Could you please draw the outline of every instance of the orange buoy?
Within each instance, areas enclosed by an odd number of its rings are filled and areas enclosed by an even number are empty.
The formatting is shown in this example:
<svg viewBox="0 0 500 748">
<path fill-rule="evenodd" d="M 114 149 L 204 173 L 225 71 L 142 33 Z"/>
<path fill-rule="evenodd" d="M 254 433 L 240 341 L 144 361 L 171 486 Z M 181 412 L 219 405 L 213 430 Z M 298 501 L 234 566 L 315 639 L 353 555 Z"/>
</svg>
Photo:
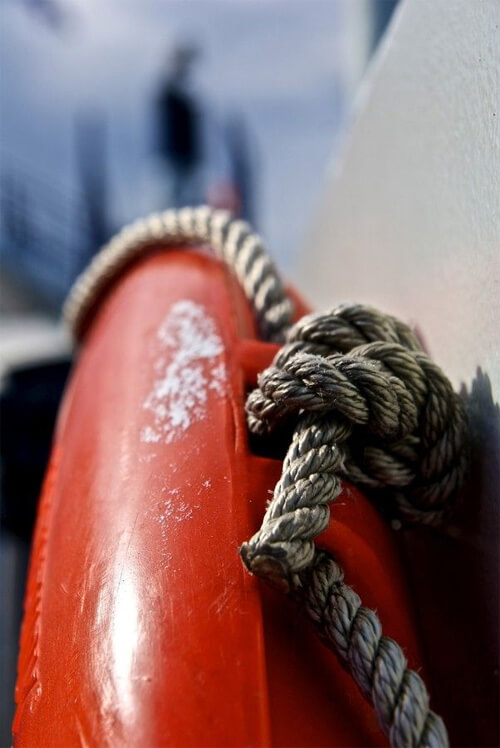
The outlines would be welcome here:
<svg viewBox="0 0 500 748">
<path fill-rule="evenodd" d="M 258 341 L 255 324 L 244 294 L 224 264 L 205 252 L 178 250 L 148 255 L 128 269 L 108 293 L 88 326 L 84 345 L 65 396 L 39 510 L 27 590 L 16 695 L 15 747 L 89 746 L 374 746 L 387 744 L 371 708 L 333 654 L 324 648 L 299 612 L 245 570 L 238 555 L 238 547 L 258 529 L 265 505 L 280 473 L 281 461 L 252 453 L 243 412 L 246 393 L 255 383 L 257 372 L 269 364 L 278 347 Z M 345 484 L 328 529 L 317 541 L 343 564 L 347 580 L 382 617 L 385 631 L 404 647 L 411 666 L 420 670 L 423 664 L 413 620 L 411 603 L 394 536 L 360 492 Z"/>
</svg>

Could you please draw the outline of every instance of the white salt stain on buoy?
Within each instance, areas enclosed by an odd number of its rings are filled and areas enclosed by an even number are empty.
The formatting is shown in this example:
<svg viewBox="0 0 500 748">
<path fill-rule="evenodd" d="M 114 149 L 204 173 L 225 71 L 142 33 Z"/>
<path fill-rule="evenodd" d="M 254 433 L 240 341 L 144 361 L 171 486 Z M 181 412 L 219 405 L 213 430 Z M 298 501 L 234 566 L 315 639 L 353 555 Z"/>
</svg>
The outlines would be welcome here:
<svg viewBox="0 0 500 748">
<path fill-rule="evenodd" d="M 194 510 L 198 509 L 200 505 L 194 505 L 182 500 L 179 503 L 168 499 L 160 505 L 157 520 L 160 525 L 164 525 L 170 520 L 177 522 L 182 522 L 193 517 Z"/>
<path fill-rule="evenodd" d="M 210 396 L 220 397 L 225 396 L 227 373 L 223 357 L 224 347 L 214 320 L 203 306 L 185 298 L 173 305 L 160 326 L 157 335 L 162 349 L 155 363 L 155 370 L 158 376 L 142 407 L 150 413 L 150 422 L 141 429 L 140 438 L 143 443 L 156 444 L 160 442 L 170 443 L 184 434 L 192 423 L 204 419 L 207 413 L 207 403 Z"/>
<path fill-rule="evenodd" d="M 185 524 L 199 521 L 198 512 L 202 509 L 202 505 L 209 495 L 209 489 L 213 486 L 210 478 L 204 479 L 203 475 L 194 480 L 188 480 L 185 484 L 177 486 L 166 485 L 161 488 L 156 498 L 146 512 L 146 517 L 158 527 L 161 539 L 160 543 L 161 551 L 161 568 L 174 573 L 180 570 L 177 565 L 178 559 L 177 546 L 171 539 L 181 533 Z"/>
</svg>

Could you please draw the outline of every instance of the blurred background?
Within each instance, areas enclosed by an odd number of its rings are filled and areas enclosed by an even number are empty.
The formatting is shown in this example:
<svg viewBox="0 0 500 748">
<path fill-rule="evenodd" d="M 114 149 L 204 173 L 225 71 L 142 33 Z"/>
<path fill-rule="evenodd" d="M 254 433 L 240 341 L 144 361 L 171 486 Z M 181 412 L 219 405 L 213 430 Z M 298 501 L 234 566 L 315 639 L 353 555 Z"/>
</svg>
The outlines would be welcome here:
<svg viewBox="0 0 500 748">
<path fill-rule="evenodd" d="M 284 272 L 292 274 L 328 173 L 332 171 L 352 113 L 358 85 L 398 2 L 393 0 L 120 0 L 2 0 L 0 34 L 0 438 L 1 493 L 0 580 L 3 595 L 0 611 L 0 745 L 9 745 L 21 603 L 34 513 L 59 400 L 71 362 L 70 345 L 58 321 L 61 305 L 73 280 L 103 243 L 125 223 L 154 210 L 203 203 L 227 208 L 253 222 Z"/>
</svg>

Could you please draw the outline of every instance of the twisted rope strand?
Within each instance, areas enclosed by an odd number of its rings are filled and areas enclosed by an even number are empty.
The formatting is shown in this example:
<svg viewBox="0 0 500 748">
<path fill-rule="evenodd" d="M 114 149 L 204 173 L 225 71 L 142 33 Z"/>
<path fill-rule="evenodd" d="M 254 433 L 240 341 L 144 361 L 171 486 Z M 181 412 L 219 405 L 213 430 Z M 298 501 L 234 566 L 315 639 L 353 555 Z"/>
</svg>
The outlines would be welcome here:
<svg viewBox="0 0 500 748">
<path fill-rule="evenodd" d="M 429 709 L 429 696 L 420 677 L 408 669 L 402 650 L 393 640 L 383 636 L 376 612 L 363 607 L 357 594 L 343 582 L 343 571 L 333 558 L 315 547 L 314 538 L 328 526 L 331 505 L 341 492 L 341 475 L 358 485 L 395 498 L 401 519 L 429 524 L 441 522 L 449 510 L 450 500 L 462 483 L 467 466 L 466 416 L 462 404 L 443 373 L 425 354 L 410 328 L 391 316 L 357 304 L 339 306 L 331 312 L 305 316 L 290 328 L 293 308 L 277 272 L 260 241 L 245 222 L 233 220 L 228 213 L 204 207 L 159 213 L 124 229 L 102 249 L 75 284 L 65 306 L 65 317 L 76 336 L 81 335 L 92 309 L 107 284 L 129 264 L 150 248 L 206 243 L 233 269 L 254 309 L 263 339 L 286 342 L 269 368 L 260 374 L 257 388 L 246 400 L 249 431 L 259 435 L 273 432 L 283 420 L 295 419 L 294 431 L 279 480 L 259 531 L 239 549 L 246 567 L 296 599 L 315 624 L 322 639 L 345 661 L 362 692 L 373 703 L 379 723 L 395 748 L 442 748 L 449 744 L 443 721 Z"/>
<path fill-rule="evenodd" d="M 402 650 L 392 639 L 382 636 L 380 622 L 375 612 L 362 606 L 360 599 L 353 589 L 343 583 L 343 572 L 340 566 L 325 553 L 317 552 L 312 567 L 298 576 L 295 593 L 328 647 L 333 649 L 350 670 L 360 689 L 374 706 L 379 724 L 389 737 L 393 748 L 407 748 L 411 746 L 437 748 L 448 745 L 446 730 L 441 719 L 429 709 L 428 696 L 424 683 L 418 674 L 409 670 Z"/>
<path fill-rule="evenodd" d="M 280 277 L 271 259 L 265 250 L 259 237 L 253 233 L 246 222 L 233 219 L 228 212 L 203 206 L 196 208 L 184 208 L 180 210 L 168 210 L 137 221 L 126 227 L 101 249 L 84 272 L 76 281 L 64 306 L 64 318 L 77 339 L 81 336 L 90 313 L 96 302 L 110 282 L 124 269 L 149 249 L 179 245 L 209 244 L 219 258 L 233 268 L 255 312 L 261 334 L 266 340 L 281 341 L 290 324 L 293 312 L 293 304 L 286 294 Z"/>
</svg>

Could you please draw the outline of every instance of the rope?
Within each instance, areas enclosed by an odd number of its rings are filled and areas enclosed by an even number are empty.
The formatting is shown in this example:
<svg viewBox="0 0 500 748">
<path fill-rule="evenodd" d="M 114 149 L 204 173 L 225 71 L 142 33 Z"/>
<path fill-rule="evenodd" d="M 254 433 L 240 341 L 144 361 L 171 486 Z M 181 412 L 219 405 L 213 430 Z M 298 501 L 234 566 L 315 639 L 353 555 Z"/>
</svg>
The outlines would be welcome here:
<svg viewBox="0 0 500 748">
<path fill-rule="evenodd" d="M 401 647 L 381 633 L 381 624 L 375 612 L 363 607 L 357 593 L 343 582 L 343 571 L 333 558 L 316 547 L 313 539 L 329 525 L 330 505 L 341 492 L 341 476 L 369 490 L 379 507 L 400 521 L 436 524 L 443 522 L 451 508 L 451 500 L 463 480 L 467 468 L 466 419 L 462 403 L 439 368 L 425 355 L 410 328 L 391 316 L 361 305 L 345 305 L 325 314 L 309 314 L 291 327 L 292 304 L 286 297 L 279 277 L 261 242 L 244 222 L 232 220 L 226 212 L 202 208 L 167 211 L 126 228 L 101 251 L 76 283 L 65 307 L 65 315 L 76 335 L 81 335 L 93 306 L 107 284 L 146 249 L 166 245 L 207 243 L 232 267 L 254 309 L 263 339 L 285 341 L 270 367 L 260 374 L 258 388 L 249 395 L 246 406 L 249 429 L 257 435 L 271 433 L 284 425 L 293 425 L 293 438 L 260 530 L 239 550 L 247 568 L 298 601 L 316 626 L 320 636 L 348 667 L 360 689 L 373 704 L 379 723 L 395 748 L 441 748 L 449 744 L 444 723 L 429 707 L 429 697 L 421 678 L 408 668 Z"/>
<path fill-rule="evenodd" d="M 298 591 L 302 593 L 299 600 L 317 628 L 319 635 L 329 648 L 334 650 L 350 671 L 363 694 L 374 706 L 379 724 L 390 740 L 391 745 L 400 748 L 412 746 L 425 746 L 439 748 L 448 745 L 447 733 L 442 719 L 429 709 L 429 697 L 421 677 L 406 667 L 406 660 L 400 647 L 395 641 L 381 635 L 381 625 L 378 617 L 374 611 L 361 606 L 360 599 L 354 590 L 343 583 L 343 573 L 341 567 L 327 554 L 318 553 L 310 570 L 300 576 Z"/>
<path fill-rule="evenodd" d="M 273 263 L 263 246 L 260 237 L 253 233 L 246 222 L 233 219 L 228 212 L 203 206 L 196 208 L 186 208 L 179 210 L 169 210 L 149 216 L 125 227 L 96 254 L 89 266 L 76 281 L 65 304 L 63 312 L 64 318 L 77 339 L 81 338 L 91 312 L 96 302 L 113 279 L 130 264 L 148 250 L 181 245 L 207 244 L 233 269 L 253 307 L 262 337 L 267 340 L 281 342 L 292 317 L 293 305 L 286 295 L 281 280 Z"/>
<path fill-rule="evenodd" d="M 402 649 L 393 641 L 381 636 L 381 623 L 374 612 L 362 607 L 357 594 L 342 582 L 342 570 L 332 558 L 317 549 L 313 539 L 329 525 L 330 505 L 341 493 L 341 476 L 370 490 L 379 504 L 396 504 L 388 508 L 401 520 L 431 524 L 441 523 L 450 509 L 450 499 L 462 482 L 467 468 L 466 419 L 461 401 L 440 369 L 424 354 L 411 330 L 394 318 L 362 305 L 345 305 L 325 314 L 311 314 L 301 319 L 288 331 L 287 342 L 259 378 L 259 387 L 249 395 L 246 407 L 250 431 L 257 434 L 267 434 L 294 417 L 293 439 L 283 463 L 283 469 L 259 531 L 240 550 L 246 567 L 299 601 L 317 627 L 322 638 L 345 661 L 363 693 L 373 702 L 379 723 L 394 747 L 448 745 L 443 721 L 429 709 L 429 697 L 420 676 L 408 669 Z"/>
</svg>

